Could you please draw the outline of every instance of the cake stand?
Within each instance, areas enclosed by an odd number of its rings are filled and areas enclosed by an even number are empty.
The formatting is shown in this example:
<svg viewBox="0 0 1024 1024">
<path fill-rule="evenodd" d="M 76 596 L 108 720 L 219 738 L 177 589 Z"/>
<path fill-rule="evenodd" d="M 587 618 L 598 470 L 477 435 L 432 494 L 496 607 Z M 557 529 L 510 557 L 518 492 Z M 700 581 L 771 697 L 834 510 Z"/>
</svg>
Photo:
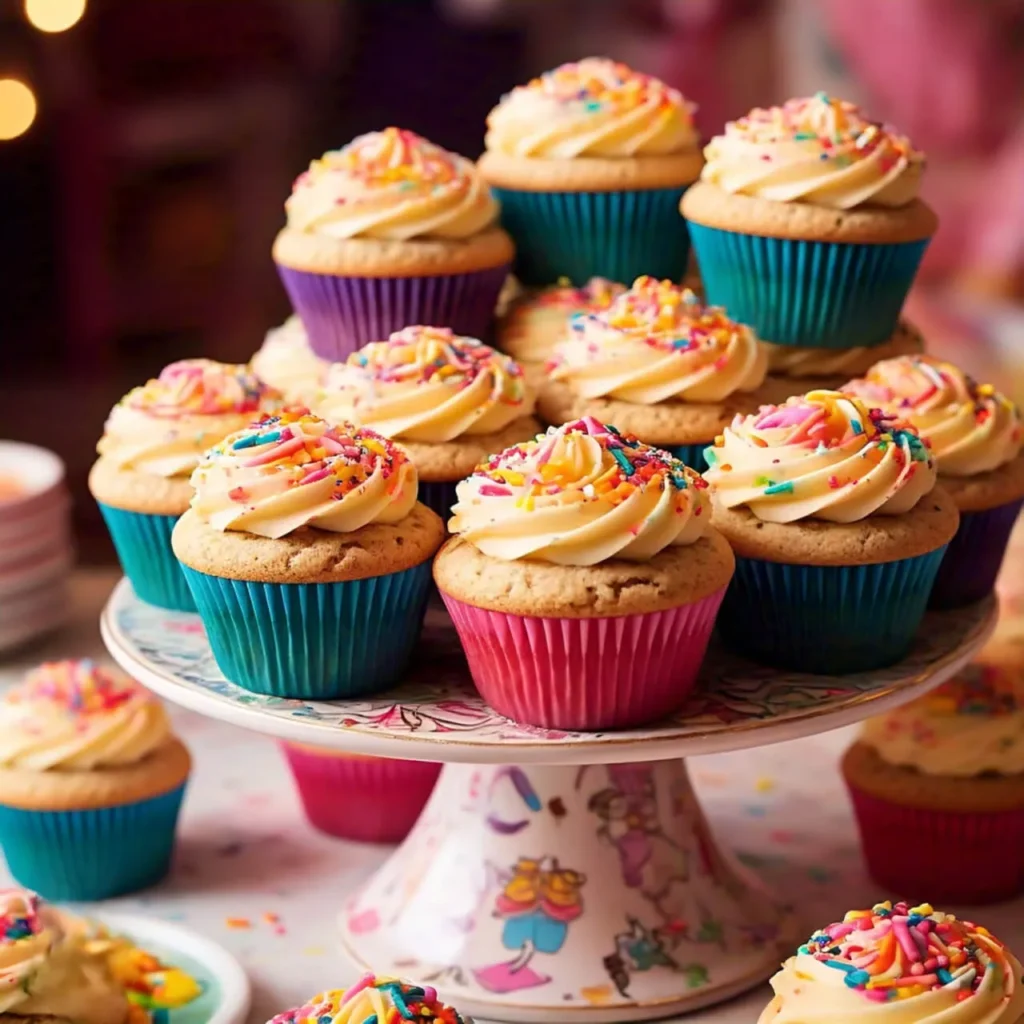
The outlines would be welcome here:
<svg viewBox="0 0 1024 1024">
<path fill-rule="evenodd" d="M 715 1004 L 760 982 L 775 969 L 810 922 L 796 922 L 779 894 L 772 894 L 716 844 L 689 780 L 685 757 L 760 746 L 841 727 L 905 701 L 950 677 L 980 647 L 995 625 L 995 602 L 930 615 L 910 656 L 891 669 L 844 677 L 798 675 L 759 668 L 712 647 L 698 689 L 681 714 L 650 728 L 604 733 L 555 732 L 515 725 L 492 711 L 472 689 L 456 636 L 442 608 L 431 608 L 408 682 L 382 698 L 322 703 L 254 696 L 225 680 L 215 664 L 198 616 L 148 607 L 122 580 L 102 613 L 101 632 L 111 654 L 122 667 L 160 695 L 196 712 L 284 739 L 357 755 L 440 761 L 446 764 L 434 794 L 410 836 L 343 907 L 340 923 L 342 946 L 359 967 L 433 984 L 447 1000 L 472 1015 L 512 1022 L 577 1021 L 581 1024 L 654 1019 Z"/>
</svg>

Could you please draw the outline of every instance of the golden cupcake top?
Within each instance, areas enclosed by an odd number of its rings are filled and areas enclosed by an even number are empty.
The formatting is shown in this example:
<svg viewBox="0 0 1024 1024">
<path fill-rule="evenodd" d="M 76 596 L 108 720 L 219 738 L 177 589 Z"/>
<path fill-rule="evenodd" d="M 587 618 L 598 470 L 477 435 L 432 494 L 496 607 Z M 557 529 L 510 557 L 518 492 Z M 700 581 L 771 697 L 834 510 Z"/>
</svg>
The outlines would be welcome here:
<svg viewBox="0 0 1024 1024">
<path fill-rule="evenodd" d="M 284 323 L 268 332 L 263 343 L 252 359 L 250 365 L 253 372 L 267 386 L 281 393 L 286 401 L 307 402 L 321 384 L 324 372 L 329 364 L 312 352 L 304 325 L 298 316 L 292 315 Z"/>
<path fill-rule="evenodd" d="M 497 222 L 498 205 L 472 161 L 443 149 L 409 130 L 392 127 L 361 135 L 340 150 L 330 151 L 311 163 L 309 169 L 297 178 L 285 206 L 290 230 L 320 234 L 338 239 L 369 238 L 392 240 L 433 239 L 466 239 Z"/>
<path fill-rule="evenodd" d="M 814 391 L 790 399 L 784 405 L 763 407 L 756 414 L 737 417 L 704 453 L 710 467 L 703 476 L 711 486 L 715 501 L 726 508 L 744 507 L 765 522 L 786 523 L 809 518 L 847 524 L 875 515 L 899 515 L 911 510 L 936 484 L 936 468 L 928 447 L 913 427 L 868 407 L 856 397 L 833 391 Z"/>
<path fill-rule="evenodd" d="M 736 392 L 751 392 L 763 383 L 767 370 L 767 355 L 752 329 L 729 318 L 721 308 L 703 306 L 693 292 L 674 283 L 641 276 L 603 311 L 577 314 L 571 319 L 565 338 L 556 346 L 549 369 L 550 379 L 567 383 L 583 398 L 608 397 L 645 405 L 672 400 L 695 402 L 717 402 Z"/>
<path fill-rule="evenodd" d="M 910 423 L 927 439 L 942 475 L 953 477 L 967 477 L 994 470 L 1016 458 L 1024 443 L 1024 431 L 1019 410 L 1007 397 L 989 384 L 980 384 L 953 364 L 924 355 L 885 359 L 871 367 L 863 378 L 851 381 L 843 389 L 887 413 Z"/>
<path fill-rule="evenodd" d="M 327 371 L 324 386 L 315 400 L 314 409 L 330 421 L 349 420 L 374 429 L 388 438 L 439 445 L 463 437 L 495 433 L 533 411 L 534 397 L 517 362 L 474 338 L 455 335 L 448 327 L 411 326 L 392 334 L 387 341 L 370 343 Z"/>
<path fill-rule="evenodd" d="M 622 158 L 675 154 L 696 148 L 698 140 L 692 117 L 692 107 L 680 93 L 655 77 L 635 71 L 623 63 L 604 58 L 589 58 L 557 67 L 506 95 L 487 118 L 486 150 L 515 157 L 566 159 L 585 157 Z"/>
<path fill-rule="evenodd" d="M 218 530 L 242 531 L 276 539 L 305 527 L 340 533 L 350 533 L 372 523 L 397 523 L 415 506 L 418 486 L 416 471 L 405 450 L 373 431 L 349 423 L 331 424 L 301 408 L 267 417 L 209 450 L 191 478 L 195 493 L 191 505 L 198 518 Z"/>
<path fill-rule="evenodd" d="M 704 149 L 706 163 L 701 179 L 726 191 L 782 202 L 805 202 L 842 211 L 865 206 L 902 207 L 916 199 L 925 160 L 905 136 L 890 127 L 872 120 L 856 105 L 820 91 L 813 96 L 791 100 L 780 106 L 753 109 L 748 115 L 726 124 L 723 134 L 714 137 Z"/>
<path fill-rule="evenodd" d="M 854 346 L 842 349 L 783 345 L 761 341 L 768 354 L 768 373 L 797 379 L 827 377 L 842 380 L 864 373 L 875 363 L 881 360 L 906 355 L 915 355 L 925 352 L 925 343 L 922 334 L 909 322 L 900 320 L 890 340 L 875 346 Z"/>
<path fill-rule="evenodd" d="M 457 499 L 448 528 L 487 555 L 505 560 L 532 559 L 561 565 L 590 566 L 612 559 L 646 562 L 669 546 L 695 543 L 704 533 L 711 514 L 704 481 L 679 460 L 589 416 L 549 431 L 492 457 L 456 487 Z"/>
<path fill-rule="evenodd" d="M 29 673 L 19 685 L 9 691 L 0 703 L 0 767 L 36 771 L 71 771 L 100 769 L 136 764 L 163 747 L 171 738 L 170 725 L 162 704 L 138 683 L 118 671 L 106 669 L 85 659 L 44 663 Z"/>
</svg>

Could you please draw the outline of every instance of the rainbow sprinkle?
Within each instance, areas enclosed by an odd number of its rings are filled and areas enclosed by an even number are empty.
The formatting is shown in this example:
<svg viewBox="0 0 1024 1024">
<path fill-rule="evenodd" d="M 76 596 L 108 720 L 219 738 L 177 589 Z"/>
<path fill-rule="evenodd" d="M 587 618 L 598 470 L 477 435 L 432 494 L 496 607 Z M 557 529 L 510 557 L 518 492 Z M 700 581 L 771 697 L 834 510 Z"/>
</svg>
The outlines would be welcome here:
<svg viewBox="0 0 1024 1024">
<path fill-rule="evenodd" d="M 971 663 L 952 678 L 908 707 L 920 706 L 929 713 L 942 716 L 954 716 L 1001 717 L 1022 712 L 1024 704 L 1015 681 L 1004 669 L 981 663 Z"/>
<path fill-rule="evenodd" d="M 264 401 L 281 397 L 264 385 L 245 365 L 224 364 L 205 359 L 189 359 L 170 364 L 154 379 L 128 393 L 122 401 L 125 406 L 142 411 L 153 417 L 174 418 L 189 415 L 249 414 L 257 412 Z"/>
<path fill-rule="evenodd" d="M 100 714 L 112 711 L 133 700 L 153 700 L 149 693 L 128 677 L 104 669 L 91 660 L 83 659 L 44 663 L 26 675 L 22 683 L 5 696 L 6 702 L 13 705 L 44 701 L 53 703 L 69 713 L 79 715 Z"/>
<path fill-rule="evenodd" d="M 3 911 L 0 915 L 0 944 L 11 944 L 39 935 L 43 930 L 44 926 L 39 914 L 40 900 L 38 896 L 26 890 L 16 889 L 0 890 L 0 903 L 3 907 Z"/>
</svg>

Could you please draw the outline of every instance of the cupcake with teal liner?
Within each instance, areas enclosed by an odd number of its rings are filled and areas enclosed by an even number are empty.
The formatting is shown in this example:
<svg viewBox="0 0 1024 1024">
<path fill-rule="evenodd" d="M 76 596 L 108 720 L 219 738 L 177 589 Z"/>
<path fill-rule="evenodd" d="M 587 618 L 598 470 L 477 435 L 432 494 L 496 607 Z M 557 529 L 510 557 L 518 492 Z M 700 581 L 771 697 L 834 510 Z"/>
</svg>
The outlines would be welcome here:
<svg viewBox="0 0 1024 1024">
<path fill-rule="evenodd" d="M 191 596 L 170 547 L 170 535 L 176 521 L 187 509 L 193 492 L 188 479 L 206 449 L 249 423 L 281 399 L 244 366 L 219 363 L 204 359 L 190 359 L 170 364 L 156 378 L 128 393 L 111 411 L 97 448 L 100 457 L 89 474 L 89 488 L 106 522 L 123 569 L 139 597 L 151 604 L 176 611 L 195 611 Z"/>
<path fill-rule="evenodd" d="M 34 670 L 0 702 L 0 842 L 11 874 L 22 884 L 53 900 L 101 900 L 146 888 L 159 882 L 168 872 L 180 806 L 191 767 L 188 751 L 173 735 L 166 713 L 157 699 L 128 677 L 85 660 L 47 663 Z"/>
<path fill-rule="evenodd" d="M 722 639 L 739 654 L 785 670 L 837 675 L 883 668 L 902 659 L 911 647 L 947 545 L 956 533 L 959 517 L 951 497 L 936 485 L 936 467 L 928 448 L 913 427 L 871 409 L 854 396 L 818 390 L 735 420 L 706 452 L 709 468 L 703 476 L 711 484 L 716 527 L 726 536 L 737 557 L 736 573 L 717 621 Z"/>
<path fill-rule="evenodd" d="M 195 491 L 191 508 L 175 526 L 171 542 L 194 598 L 218 666 L 230 681 L 252 692 L 293 699 L 334 699 L 380 693 L 399 681 L 405 671 L 421 629 L 430 581 L 430 561 L 445 533 L 439 516 L 417 501 L 417 469 L 402 448 L 372 431 L 346 423 L 333 425 L 300 409 L 263 419 L 209 450 L 191 478 Z"/>
<path fill-rule="evenodd" d="M 590 58 L 562 65 L 506 95 L 490 114 L 480 170 L 502 203 L 502 222 L 517 243 L 516 274 L 526 286 L 548 286 L 565 277 L 578 286 L 595 276 L 627 282 L 644 273 L 680 281 L 688 269 L 689 239 L 676 214 L 681 195 L 699 175 L 703 161 L 690 105 L 678 91 L 621 63 L 602 58 Z"/>
<path fill-rule="evenodd" d="M 391 335 L 387 340 L 369 344 L 327 371 L 324 384 L 313 404 L 313 410 L 330 422 L 348 421 L 373 430 L 402 444 L 416 468 L 421 501 L 446 519 L 455 500 L 455 485 L 493 452 L 534 436 L 541 428 L 534 416 L 535 393 L 517 362 L 476 339 L 456 335 L 447 327 L 410 326 Z"/>
<path fill-rule="evenodd" d="M 393 127 L 360 136 L 340 150 L 327 152 L 298 177 L 286 205 L 287 224 L 274 241 L 273 256 L 296 313 L 302 319 L 315 355 L 338 362 L 364 345 L 411 324 L 428 323 L 450 326 L 454 331 L 482 338 L 492 324 L 497 301 L 508 274 L 515 249 L 510 238 L 498 225 L 499 205 L 472 161 L 445 150 L 410 131 Z"/>
<path fill-rule="evenodd" d="M 774 396 L 765 389 L 768 356 L 751 329 L 729 318 L 724 310 L 703 306 L 693 292 L 670 282 L 642 276 L 604 310 L 575 315 L 554 350 L 537 405 L 545 421 L 557 424 L 587 415 L 611 424 L 655 447 L 665 449 L 699 472 L 706 467 L 703 451 L 737 414 L 754 411 Z"/>
<path fill-rule="evenodd" d="M 280 393 L 288 404 L 308 406 L 322 383 L 324 371 L 329 364 L 312 351 L 304 326 L 298 316 L 292 315 L 284 323 L 268 332 L 261 347 L 253 356 L 250 362 L 251 371 L 268 387 Z"/>
<path fill-rule="evenodd" d="M 945 556 L 930 600 L 933 607 L 950 608 L 972 603 L 992 593 L 1024 498 L 1024 433 L 1018 408 L 990 384 L 980 384 L 953 364 L 922 355 L 889 359 L 876 363 L 863 378 L 851 381 L 843 389 L 860 397 L 864 402 L 912 424 L 928 441 L 938 467 L 939 479 L 960 511 L 960 527 Z"/>
<path fill-rule="evenodd" d="M 727 542 L 712 526 L 705 481 L 676 458 L 586 416 L 493 456 L 460 484 L 449 528 L 453 535 L 434 559 L 434 578 L 459 635 L 476 688 L 495 709 L 515 721 L 544 728 L 597 730 L 645 725 L 679 709 L 692 690 L 734 562 Z"/>
<path fill-rule="evenodd" d="M 917 196 L 925 158 L 896 130 L 871 120 L 856 105 L 818 92 L 814 97 L 791 100 L 779 107 L 757 108 L 727 127 L 707 145 L 702 180 L 685 194 L 680 208 L 688 223 L 709 303 L 725 306 L 733 317 L 751 325 L 763 340 L 780 345 L 838 349 L 881 344 L 890 339 L 926 248 L 938 225 L 934 212 Z"/>
</svg>

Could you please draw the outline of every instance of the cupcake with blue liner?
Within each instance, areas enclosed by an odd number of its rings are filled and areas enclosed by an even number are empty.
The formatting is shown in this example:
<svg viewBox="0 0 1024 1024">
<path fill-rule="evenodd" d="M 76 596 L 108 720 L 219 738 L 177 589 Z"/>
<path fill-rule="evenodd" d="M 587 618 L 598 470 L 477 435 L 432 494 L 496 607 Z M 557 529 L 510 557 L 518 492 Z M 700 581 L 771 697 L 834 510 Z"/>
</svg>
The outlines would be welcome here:
<svg viewBox="0 0 1024 1024">
<path fill-rule="evenodd" d="M 280 393 L 288 404 L 308 406 L 322 383 L 323 375 L 329 364 L 312 351 L 305 328 L 298 316 L 292 315 L 281 325 L 267 332 L 263 343 L 250 362 L 251 371 L 268 387 Z"/>
<path fill-rule="evenodd" d="M 537 405 L 544 420 L 555 425 L 590 415 L 671 453 L 699 472 L 707 467 L 702 453 L 736 414 L 752 412 L 775 395 L 766 388 L 767 354 L 750 328 L 733 320 L 723 310 L 703 306 L 692 291 L 670 282 L 641 276 L 605 310 L 574 315 L 553 353 Z"/>
<path fill-rule="evenodd" d="M 882 668 L 903 658 L 910 649 L 946 548 L 960 521 L 952 498 L 936 485 L 936 466 L 924 441 L 911 426 L 884 416 L 852 396 L 819 390 L 733 421 L 707 452 L 716 526 L 727 538 L 737 557 L 737 569 L 717 622 L 724 641 L 743 656 L 784 669 L 836 675 Z"/>
<path fill-rule="evenodd" d="M 251 692 L 296 699 L 335 699 L 382 692 L 399 680 L 406 669 L 421 628 L 430 582 L 430 561 L 445 535 L 440 517 L 417 501 L 417 470 L 404 449 L 372 431 L 344 423 L 332 425 L 303 409 L 268 417 L 208 450 L 192 477 L 195 493 L 191 508 L 176 525 L 171 543 L 190 587 L 218 665 L 228 679 Z"/>
<path fill-rule="evenodd" d="M 842 390 L 858 395 L 864 402 L 912 424 L 929 443 L 938 467 L 939 479 L 960 511 L 960 527 L 943 560 L 930 601 L 934 607 L 959 607 L 992 594 L 1024 497 L 1024 430 L 1017 406 L 990 384 L 980 384 L 951 363 L 921 355 L 883 360 L 874 365 L 863 378 L 848 382 Z"/>
<path fill-rule="evenodd" d="M 130 678 L 87 661 L 66 661 L 40 665 L 0 702 L 0 841 L 10 872 L 18 881 L 52 900 L 101 900 L 146 888 L 160 881 L 168 872 L 179 811 L 192 762 L 186 749 L 174 735 L 160 702 Z"/>
<path fill-rule="evenodd" d="M 681 195 L 699 175 L 703 161 L 689 103 L 676 90 L 621 63 L 602 58 L 589 58 L 557 67 L 506 95 L 490 114 L 480 170 L 502 203 L 502 222 L 517 243 L 516 274 L 525 286 L 549 286 L 564 276 L 578 286 L 595 276 L 629 282 L 642 273 L 681 281 L 688 267 L 689 239 L 676 214 Z"/>
<path fill-rule="evenodd" d="M 917 196 L 925 159 L 901 133 L 871 120 L 854 104 L 820 93 L 766 109 L 757 108 L 727 127 L 707 145 L 702 180 L 685 194 L 681 205 L 697 255 L 708 302 L 727 307 L 731 315 L 752 326 L 763 340 L 781 345 L 839 349 L 882 344 L 891 337 L 926 248 L 938 225 L 935 213 Z"/>
<path fill-rule="evenodd" d="M 89 474 L 89 486 L 108 527 L 122 567 L 140 598 L 159 607 L 180 611 L 194 611 L 193 601 L 170 547 L 170 534 L 178 518 L 188 509 L 192 494 L 189 478 L 206 449 L 254 420 L 281 398 L 244 366 L 219 363 L 204 359 L 189 359 L 170 364 L 154 379 L 128 393 L 111 411 L 97 448 L 100 457 Z"/>
<path fill-rule="evenodd" d="M 401 443 L 417 469 L 421 501 L 446 519 L 455 500 L 455 485 L 491 454 L 535 435 L 541 426 L 533 416 L 535 394 L 516 361 L 475 339 L 456 335 L 447 327 L 410 326 L 391 335 L 389 340 L 371 343 L 327 371 L 324 386 L 312 404 L 315 412 L 331 422 L 349 421 Z"/>
</svg>

